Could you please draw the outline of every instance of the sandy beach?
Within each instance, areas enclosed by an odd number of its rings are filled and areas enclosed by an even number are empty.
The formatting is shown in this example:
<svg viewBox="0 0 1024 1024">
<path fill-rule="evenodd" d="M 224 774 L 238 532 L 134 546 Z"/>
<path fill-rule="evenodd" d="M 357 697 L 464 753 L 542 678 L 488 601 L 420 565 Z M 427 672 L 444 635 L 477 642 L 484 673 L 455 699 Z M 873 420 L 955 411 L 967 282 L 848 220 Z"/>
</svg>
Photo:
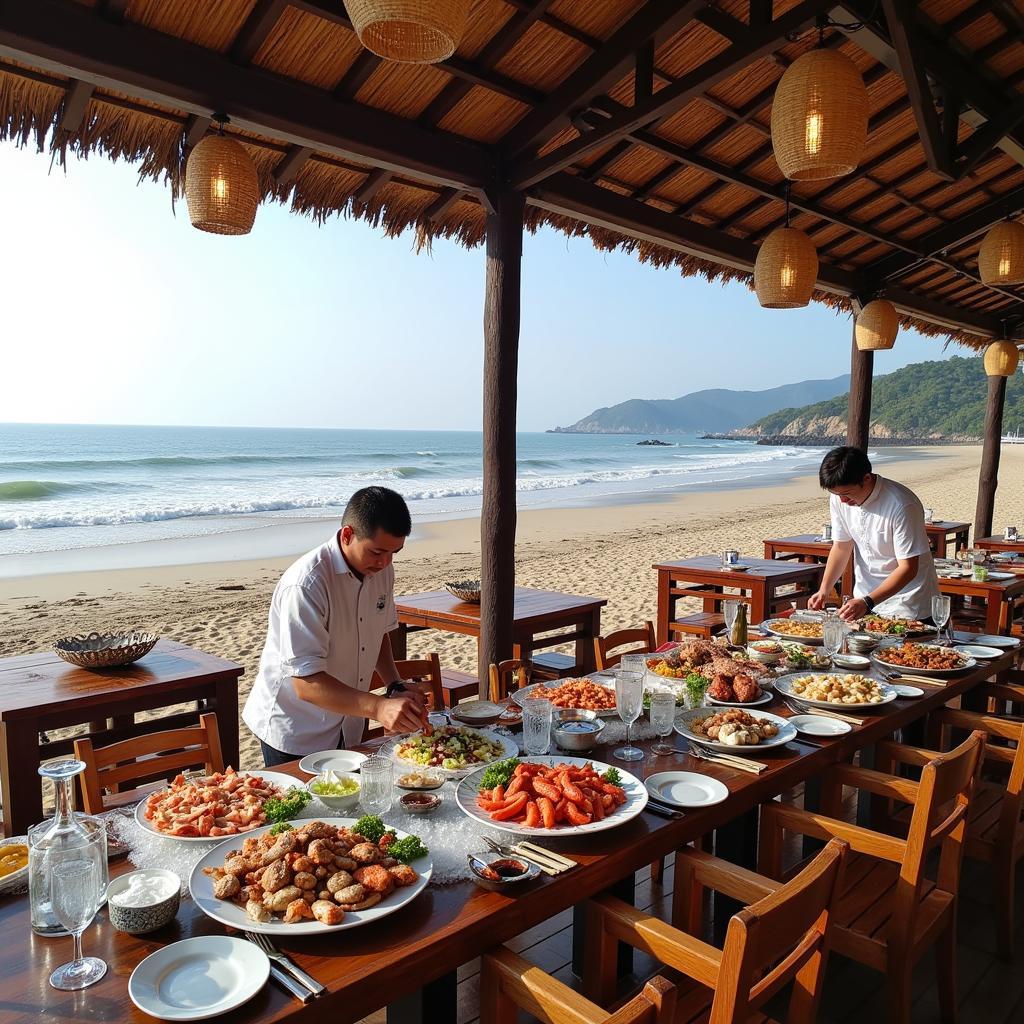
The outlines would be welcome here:
<svg viewBox="0 0 1024 1024">
<path fill-rule="evenodd" d="M 602 625 L 608 631 L 655 617 L 655 577 L 650 566 L 656 561 L 716 552 L 732 547 L 747 555 L 760 556 L 762 538 L 817 532 L 827 517 L 827 500 L 810 475 L 776 486 L 675 494 L 652 502 L 571 509 L 531 510 L 519 514 L 516 579 L 522 585 L 557 589 L 608 598 Z M 290 540 L 297 546 L 285 557 L 0 578 L 0 655 L 24 654 L 47 648 L 57 635 L 121 627 L 144 628 L 240 663 L 245 669 L 240 686 L 240 706 L 251 686 L 264 640 L 269 599 L 280 574 L 295 556 L 331 534 L 334 520 L 305 522 Z M 912 487 L 937 518 L 972 521 L 975 507 L 980 447 L 890 450 L 881 472 Z M 479 523 L 475 517 L 419 525 L 396 565 L 397 593 L 413 593 L 479 573 Z M 1003 452 L 994 529 L 1010 522 L 1024 525 L 1024 446 L 1007 446 Z M 434 632 L 416 634 L 410 642 L 410 656 L 436 649 L 444 666 L 475 671 L 475 645 L 470 639 Z M 241 767 L 259 767 L 258 743 L 241 724 Z"/>
</svg>

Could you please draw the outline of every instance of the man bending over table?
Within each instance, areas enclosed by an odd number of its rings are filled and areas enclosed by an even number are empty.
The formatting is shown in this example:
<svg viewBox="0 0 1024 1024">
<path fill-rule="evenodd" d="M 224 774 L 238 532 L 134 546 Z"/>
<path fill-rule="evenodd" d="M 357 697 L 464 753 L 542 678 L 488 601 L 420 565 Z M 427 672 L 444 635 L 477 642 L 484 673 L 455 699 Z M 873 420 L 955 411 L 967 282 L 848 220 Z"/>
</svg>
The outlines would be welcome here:
<svg viewBox="0 0 1024 1024">
<path fill-rule="evenodd" d="M 411 530 L 411 517 L 402 495 L 382 487 L 367 487 L 353 494 L 344 512 L 340 529 L 324 544 L 298 559 L 285 573 L 275 588 L 270 607 L 268 631 L 258 674 L 243 710 L 242 718 L 259 740 L 267 768 L 310 753 L 359 744 L 367 718 L 381 723 L 388 731 L 411 732 L 427 725 L 424 697 L 418 690 L 401 691 L 388 632 L 398 625 L 394 599 L 393 556 L 401 551 Z M 388 685 L 387 696 L 368 692 L 375 671 Z"/>
<path fill-rule="evenodd" d="M 851 622 L 873 612 L 889 617 L 931 620 L 931 598 L 940 594 L 921 501 L 905 486 L 874 473 L 866 453 L 856 447 L 838 447 L 826 454 L 819 469 L 820 486 L 830 492 L 832 543 L 819 591 L 808 600 L 808 607 L 821 610 L 853 555 L 855 572 L 854 594 L 839 610 L 840 617 Z"/>
</svg>

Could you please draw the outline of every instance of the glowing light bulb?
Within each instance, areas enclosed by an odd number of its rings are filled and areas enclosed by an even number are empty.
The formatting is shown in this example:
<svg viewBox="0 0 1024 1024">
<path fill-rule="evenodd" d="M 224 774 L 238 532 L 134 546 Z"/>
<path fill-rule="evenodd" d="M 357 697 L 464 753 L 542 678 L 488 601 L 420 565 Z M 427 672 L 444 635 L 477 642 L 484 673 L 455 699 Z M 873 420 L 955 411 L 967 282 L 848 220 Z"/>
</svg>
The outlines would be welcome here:
<svg viewBox="0 0 1024 1024">
<path fill-rule="evenodd" d="M 212 195 L 218 200 L 223 201 L 227 199 L 229 192 L 229 184 L 226 178 L 222 176 L 216 176 L 212 182 Z"/>
<path fill-rule="evenodd" d="M 822 144 L 822 132 L 823 122 L 822 115 L 818 112 L 812 112 L 808 114 L 805 125 L 805 152 L 814 156 L 820 152 Z"/>
<path fill-rule="evenodd" d="M 795 282 L 795 267 L 788 261 L 783 263 L 780 272 L 780 281 L 783 288 L 788 289 L 792 288 Z"/>
<path fill-rule="evenodd" d="M 1010 276 L 1010 267 L 1011 263 L 1009 253 L 1004 250 L 1001 254 L 998 264 L 998 278 L 1004 279 Z"/>
</svg>

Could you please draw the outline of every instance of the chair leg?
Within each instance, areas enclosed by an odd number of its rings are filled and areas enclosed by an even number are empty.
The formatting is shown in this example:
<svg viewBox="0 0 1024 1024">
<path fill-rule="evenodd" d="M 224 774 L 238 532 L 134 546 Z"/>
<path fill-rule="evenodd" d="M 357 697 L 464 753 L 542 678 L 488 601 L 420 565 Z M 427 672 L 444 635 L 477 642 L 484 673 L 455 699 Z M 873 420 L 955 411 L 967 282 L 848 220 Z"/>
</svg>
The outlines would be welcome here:
<svg viewBox="0 0 1024 1024">
<path fill-rule="evenodd" d="M 992 864 L 993 878 L 993 898 L 996 921 L 997 954 L 1003 959 L 1010 962 L 1013 958 L 1014 910 L 1016 862 L 1010 857 L 1007 862 L 998 859 Z"/>
<path fill-rule="evenodd" d="M 957 969 L 956 946 L 956 916 L 952 915 L 947 928 L 937 937 L 936 946 L 937 991 L 942 1024 L 955 1024 L 957 1017 Z"/>
<path fill-rule="evenodd" d="M 665 858 L 663 857 L 656 860 L 651 863 L 651 879 L 652 883 L 661 884 L 664 875 L 665 865 Z"/>
<path fill-rule="evenodd" d="M 886 988 L 889 1007 L 889 1024 L 911 1024 L 911 1013 L 912 999 L 911 982 L 912 970 L 910 966 L 906 964 L 894 965 L 890 959 Z"/>
</svg>

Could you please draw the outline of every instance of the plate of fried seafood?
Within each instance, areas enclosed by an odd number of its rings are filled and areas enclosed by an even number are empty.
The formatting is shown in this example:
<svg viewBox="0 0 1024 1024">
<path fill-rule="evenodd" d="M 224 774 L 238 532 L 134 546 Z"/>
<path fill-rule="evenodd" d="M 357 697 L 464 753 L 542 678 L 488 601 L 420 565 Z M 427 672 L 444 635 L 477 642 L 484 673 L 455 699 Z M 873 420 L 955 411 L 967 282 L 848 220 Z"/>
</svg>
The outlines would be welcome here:
<svg viewBox="0 0 1024 1024">
<path fill-rule="evenodd" d="M 648 672 L 660 680 L 684 680 L 691 674 L 700 675 L 709 681 L 707 696 L 716 704 L 751 706 L 769 702 L 772 696 L 761 687 L 760 682 L 771 677 L 771 672 L 766 666 L 748 657 L 740 657 L 744 652 L 731 652 L 722 645 L 709 641 L 696 639 L 683 642 L 674 650 L 649 657 L 646 662 Z"/>
<path fill-rule="evenodd" d="M 712 708 L 698 708 L 678 715 L 675 724 L 676 731 L 685 738 L 695 740 L 716 750 L 728 752 L 738 747 L 756 747 L 763 749 L 780 746 L 796 738 L 797 732 L 794 726 L 785 718 L 764 712 L 753 715 L 736 707 L 717 711 Z"/>
<path fill-rule="evenodd" d="M 556 707 L 566 709 L 575 709 L 595 711 L 600 717 L 610 717 L 616 715 L 616 697 L 614 685 L 603 685 L 589 678 L 565 679 L 557 685 L 550 685 L 543 683 L 534 683 L 521 688 L 511 694 L 511 701 L 521 708 L 524 701 L 531 697 L 546 698 Z"/>
<path fill-rule="evenodd" d="M 177 775 L 168 788 L 151 794 L 136 806 L 135 820 L 146 831 L 174 840 L 206 842 L 253 831 L 269 823 L 263 809 L 267 800 L 280 797 L 298 780 L 284 773 L 262 770 L 238 772 L 229 767 L 225 772 L 198 776 Z"/>
<path fill-rule="evenodd" d="M 295 827 L 272 835 L 270 826 L 247 836 L 239 843 L 235 837 L 210 850 L 195 866 L 189 881 L 191 894 L 198 907 L 211 918 L 236 929 L 290 935 L 317 934 L 357 927 L 385 917 L 413 900 L 426 887 L 432 872 L 432 861 L 426 854 L 406 865 L 388 854 L 389 845 L 409 837 L 399 829 L 389 829 L 375 842 L 353 831 L 356 818 L 325 818 L 298 822 Z"/>
<path fill-rule="evenodd" d="M 954 648 L 942 647 L 937 645 L 906 642 L 902 644 L 884 647 L 873 652 L 872 657 L 879 665 L 899 669 L 910 669 L 915 674 L 943 676 L 957 673 L 974 667 L 977 663 L 974 658 L 963 654 Z"/>
<path fill-rule="evenodd" d="M 924 635 L 935 632 L 934 628 L 919 620 L 888 617 L 880 615 L 868 615 L 861 620 L 861 629 L 875 637 L 910 637 Z"/>
<path fill-rule="evenodd" d="M 897 694 L 894 688 L 888 684 L 857 673 L 841 673 L 813 672 L 809 673 L 793 673 L 776 679 L 775 686 L 779 693 L 805 705 L 827 708 L 845 707 L 854 710 L 874 708 L 891 702 L 896 699 Z"/>
<path fill-rule="evenodd" d="M 759 627 L 773 636 L 786 640 L 794 641 L 807 645 L 820 645 L 823 641 L 823 623 L 819 620 L 807 620 L 792 618 L 779 618 L 763 621 Z"/>
</svg>

